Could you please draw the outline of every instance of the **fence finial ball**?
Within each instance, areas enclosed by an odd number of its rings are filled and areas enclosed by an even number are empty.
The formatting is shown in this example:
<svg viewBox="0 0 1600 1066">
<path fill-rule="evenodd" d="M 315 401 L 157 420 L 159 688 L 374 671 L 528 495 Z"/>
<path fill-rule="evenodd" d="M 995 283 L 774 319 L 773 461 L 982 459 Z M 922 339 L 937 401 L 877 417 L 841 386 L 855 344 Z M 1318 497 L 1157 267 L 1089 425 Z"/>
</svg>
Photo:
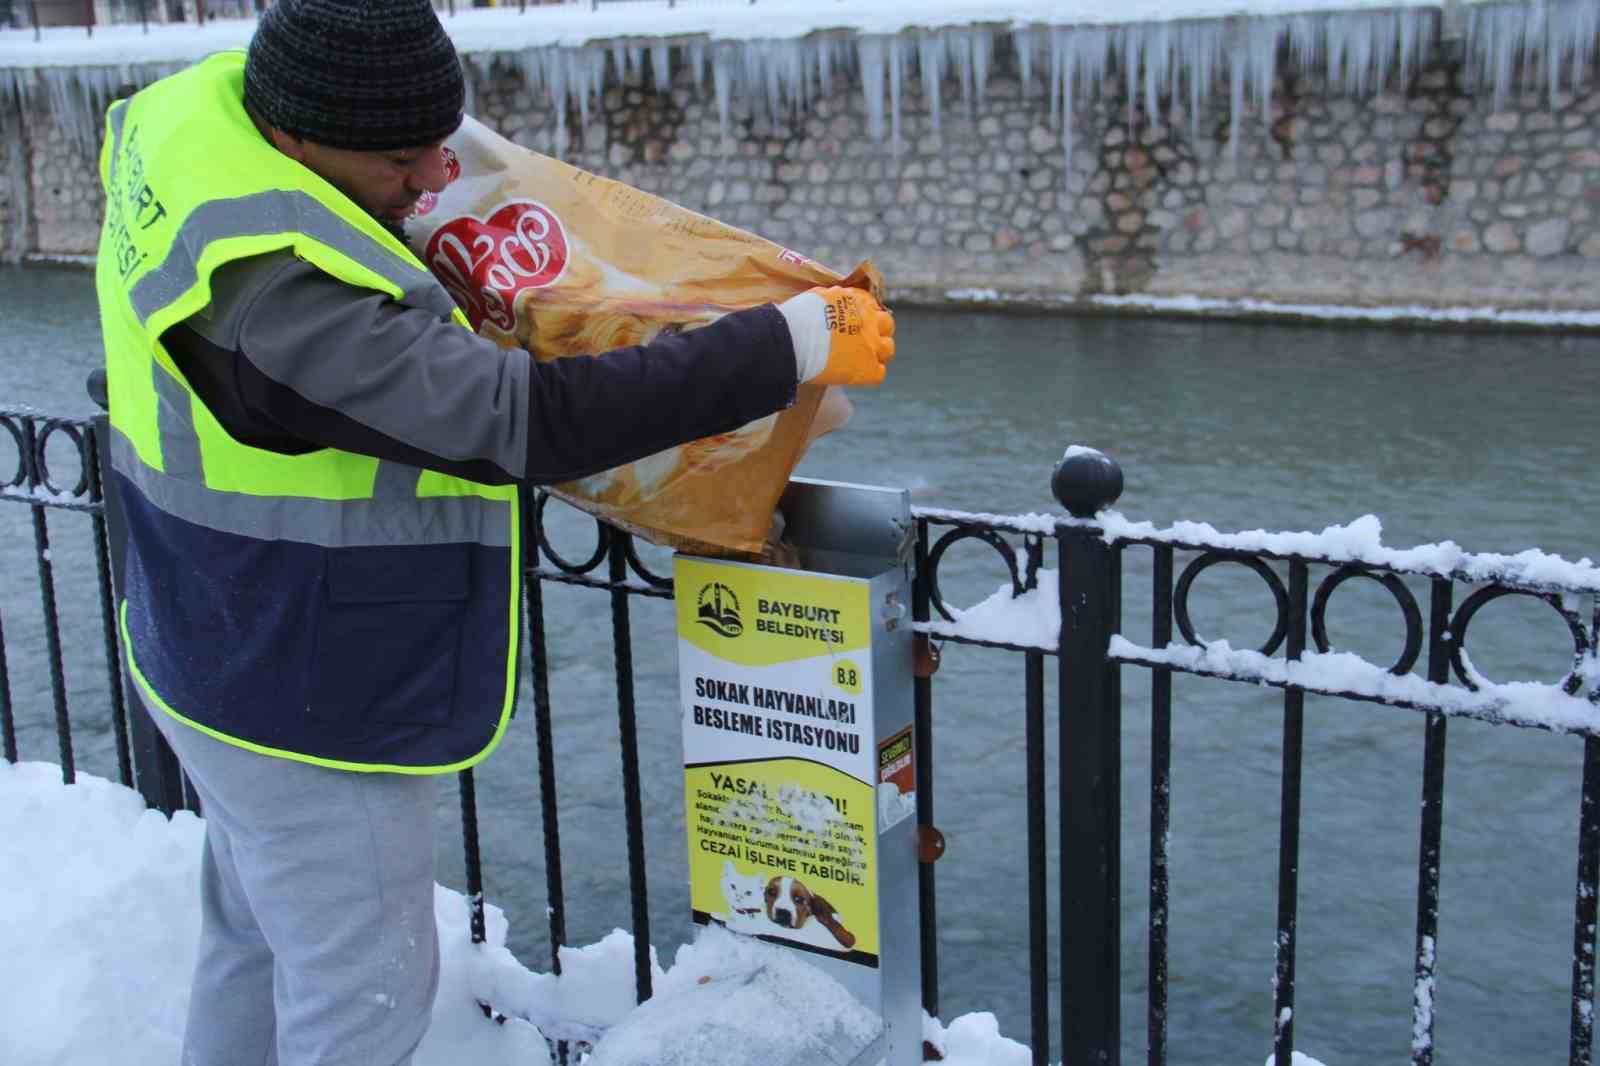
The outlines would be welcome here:
<svg viewBox="0 0 1600 1066">
<path fill-rule="evenodd" d="M 1123 473 L 1116 461 L 1096 449 L 1074 444 L 1067 449 L 1054 471 L 1051 481 L 1052 494 L 1073 517 L 1090 519 L 1099 511 L 1112 505 L 1120 497 L 1124 484 Z"/>
</svg>

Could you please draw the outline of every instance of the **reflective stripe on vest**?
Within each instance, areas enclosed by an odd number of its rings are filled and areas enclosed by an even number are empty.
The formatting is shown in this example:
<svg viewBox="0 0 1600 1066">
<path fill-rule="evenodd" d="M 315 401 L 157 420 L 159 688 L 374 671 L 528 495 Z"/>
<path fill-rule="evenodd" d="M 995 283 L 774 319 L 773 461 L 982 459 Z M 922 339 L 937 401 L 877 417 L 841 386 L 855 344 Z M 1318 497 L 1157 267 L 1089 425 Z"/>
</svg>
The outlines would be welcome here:
<svg viewBox="0 0 1600 1066">
<path fill-rule="evenodd" d="M 397 299 L 401 303 L 430 310 L 441 317 L 450 317 L 455 306 L 444 289 L 427 271 L 401 261 L 305 193 L 276 190 L 203 205 L 188 216 L 166 259 L 139 279 L 130 292 L 131 302 L 142 323 L 195 285 L 198 275 L 198 257 L 210 243 L 228 238 L 258 236 L 293 231 L 314 240 L 389 281 L 400 291 Z"/>
</svg>

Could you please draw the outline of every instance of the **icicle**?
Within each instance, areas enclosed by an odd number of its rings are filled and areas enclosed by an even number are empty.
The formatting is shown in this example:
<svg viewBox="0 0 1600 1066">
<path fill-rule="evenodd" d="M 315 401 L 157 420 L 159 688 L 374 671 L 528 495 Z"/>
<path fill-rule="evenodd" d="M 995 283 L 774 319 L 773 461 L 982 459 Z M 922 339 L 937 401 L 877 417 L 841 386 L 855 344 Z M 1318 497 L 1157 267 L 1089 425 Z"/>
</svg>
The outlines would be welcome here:
<svg viewBox="0 0 1600 1066">
<path fill-rule="evenodd" d="M 697 39 L 689 44 L 689 61 L 693 74 L 694 82 L 697 89 L 704 89 L 707 58 L 706 51 L 706 42 Z"/>
<path fill-rule="evenodd" d="M 1057 27 L 1049 30 L 1048 47 L 1049 71 L 1045 87 L 1049 101 L 1050 121 L 1052 126 L 1059 127 L 1061 119 L 1061 88 L 1064 82 L 1063 67 L 1066 51 L 1064 44 L 1067 30 Z"/>
<path fill-rule="evenodd" d="M 782 112 L 782 100 L 780 86 L 775 75 L 775 65 L 771 58 L 775 49 L 771 43 L 764 42 L 758 47 L 746 47 L 754 61 L 753 65 L 746 65 L 751 87 L 761 85 L 764 89 L 765 114 L 775 122 Z"/>
<path fill-rule="evenodd" d="M 1074 144 L 1075 107 L 1078 90 L 1083 89 L 1088 100 L 1097 99 L 1101 95 L 1109 56 L 1114 43 L 1111 31 L 1104 28 L 1059 29 L 1052 37 L 1052 69 L 1059 72 L 1060 117 L 1064 158 L 1069 168 Z"/>
<path fill-rule="evenodd" d="M 1192 23 L 1187 29 L 1186 55 L 1190 71 L 1190 119 L 1192 140 L 1199 141 L 1201 137 L 1200 124 L 1202 112 L 1207 105 L 1221 71 L 1229 27 L 1223 22 Z"/>
<path fill-rule="evenodd" d="M 833 89 L 832 79 L 836 58 L 837 40 L 830 36 L 824 36 L 817 41 L 816 55 L 819 90 L 822 96 L 831 96 Z"/>
<path fill-rule="evenodd" d="M 1183 40 L 1182 33 L 1183 26 L 1179 25 L 1173 27 L 1168 39 L 1168 63 L 1166 92 L 1168 97 L 1170 113 L 1168 117 L 1169 122 L 1175 123 L 1182 109 L 1181 100 L 1181 75 L 1183 68 L 1181 45 Z"/>
<path fill-rule="evenodd" d="M 97 145 L 97 120 L 89 88 L 82 79 L 86 68 L 58 67 L 43 67 L 38 72 L 45 86 L 49 110 L 63 127 L 77 148 L 92 156 Z"/>
<path fill-rule="evenodd" d="M 806 39 L 796 46 L 793 52 L 794 72 L 793 76 L 798 90 L 798 107 L 801 112 L 809 110 L 816 95 L 817 80 L 815 75 L 819 65 L 818 51 L 820 46 L 815 39 Z"/>
<path fill-rule="evenodd" d="M 732 70 L 734 91 L 742 101 L 748 104 L 752 115 L 759 115 L 763 113 L 761 100 L 755 90 L 760 82 L 759 66 L 754 54 L 755 46 L 753 42 L 730 42 L 730 47 L 736 52 L 738 63 Z"/>
<path fill-rule="evenodd" d="M 667 93 L 670 89 L 671 82 L 670 59 L 670 46 L 665 43 L 654 43 L 650 49 L 651 64 L 655 90 L 659 93 Z"/>
<path fill-rule="evenodd" d="M 1361 96 L 1376 91 L 1381 88 L 1389 72 L 1389 66 L 1397 52 L 1398 30 L 1398 20 L 1393 13 L 1382 13 L 1369 16 L 1372 27 L 1372 51 L 1366 84 L 1362 87 Z"/>
<path fill-rule="evenodd" d="M 1144 63 L 1145 114 L 1148 122 L 1156 122 L 1160 113 L 1159 101 L 1162 89 L 1168 87 L 1170 71 L 1172 67 L 1172 37 L 1170 24 L 1159 23 L 1145 28 L 1145 40 L 1143 49 Z"/>
<path fill-rule="evenodd" d="M 1436 29 L 1431 24 L 1436 17 L 1436 13 L 1422 9 L 1408 9 L 1399 13 L 1399 67 L 1398 82 L 1403 87 L 1409 84 L 1412 72 L 1421 65 L 1423 53 L 1423 43 L 1437 36 Z"/>
<path fill-rule="evenodd" d="M 1072 33 L 1066 30 L 1057 30 L 1053 44 L 1056 55 L 1053 66 L 1059 78 L 1052 91 L 1054 103 L 1053 114 L 1062 131 L 1065 162 L 1070 165 L 1074 133 L 1074 120 L 1075 84 L 1078 76 L 1077 65 L 1077 51 L 1072 45 Z"/>
<path fill-rule="evenodd" d="M 1019 76 L 1022 96 L 1026 98 L 1030 92 L 1036 42 L 1031 28 L 1024 26 L 1013 31 L 1012 38 L 1013 48 L 1018 58 Z"/>
<path fill-rule="evenodd" d="M 603 49 L 590 46 L 586 46 L 584 50 L 589 70 L 589 94 L 597 105 L 602 104 L 604 95 L 606 54 Z"/>
<path fill-rule="evenodd" d="M 592 97 L 597 96 L 597 80 L 595 76 L 596 59 L 603 67 L 604 55 L 586 46 L 568 50 L 569 79 L 578 102 L 580 129 L 587 128 L 590 118 Z"/>
<path fill-rule="evenodd" d="M 1318 15 L 1298 14 L 1289 17 L 1287 26 L 1290 54 L 1295 66 L 1302 70 L 1315 70 L 1323 65 L 1324 46 L 1327 39 L 1326 17 Z"/>
<path fill-rule="evenodd" d="M 1138 26 L 1121 26 L 1112 30 L 1113 38 L 1112 52 L 1118 57 L 1119 65 L 1124 75 L 1124 98 L 1126 102 L 1125 125 L 1131 135 L 1133 127 L 1134 111 L 1139 96 L 1138 79 L 1141 62 L 1140 51 L 1143 45 L 1143 35 Z"/>
<path fill-rule="evenodd" d="M 795 40 L 784 42 L 782 73 L 790 117 L 802 114 L 811 107 L 812 91 L 812 81 L 810 73 L 815 65 L 811 55 L 815 47 L 806 41 Z"/>
<path fill-rule="evenodd" d="M 792 95 L 786 100 L 785 89 L 793 82 L 787 75 L 794 43 L 789 41 L 779 41 L 770 43 L 765 50 L 765 74 L 769 111 L 774 121 L 786 113 L 794 106 L 798 93 Z"/>
<path fill-rule="evenodd" d="M 1552 105 L 1561 87 L 1561 72 L 1564 66 L 1567 72 L 1567 83 L 1576 90 L 1586 79 L 1588 60 L 1600 45 L 1600 6 L 1581 0 L 1573 0 L 1569 3 L 1551 6 L 1546 12 L 1546 29 L 1545 50 L 1549 60 L 1548 83 Z"/>
<path fill-rule="evenodd" d="M 1588 62 L 1600 47 L 1600 7 L 1584 0 L 1572 0 L 1552 18 L 1557 27 L 1555 34 L 1558 44 L 1563 42 L 1569 45 L 1572 54 L 1570 83 L 1575 89 L 1583 83 L 1588 75 Z"/>
<path fill-rule="evenodd" d="M 897 34 L 888 39 L 888 67 L 890 94 L 891 134 L 891 149 L 896 155 L 900 151 L 902 139 L 902 86 L 907 59 L 903 35 Z"/>
<path fill-rule="evenodd" d="M 959 27 L 944 30 L 944 46 L 951 65 L 955 67 L 955 79 L 962 88 L 962 101 L 970 111 L 973 106 L 973 44 L 970 32 Z"/>
<path fill-rule="evenodd" d="M 868 124 L 868 132 L 874 142 L 881 143 L 884 133 L 884 107 L 883 86 L 885 74 L 885 40 L 878 36 L 862 36 L 857 39 L 857 53 L 861 75 L 861 82 Z"/>
<path fill-rule="evenodd" d="M 1469 50 L 1478 57 L 1479 77 L 1490 86 L 1494 109 L 1499 110 L 1503 104 L 1505 93 L 1512 81 L 1517 56 L 1525 47 L 1525 19 L 1528 11 L 1520 6 L 1515 8 L 1499 7 L 1473 8 L 1469 14 Z"/>
<path fill-rule="evenodd" d="M 555 150 L 559 152 L 565 144 L 568 95 L 569 90 L 566 63 L 561 49 L 552 47 L 538 50 L 545 67 L 545 80 L 548 86 L 549 97 L 556 116 Z"/>
<path fill-rule="evenodd" d="M 1229 55 L 1230 123 L 1228 148 L 1231 157 L 1236 159 L 1239 141 L 1238 133 L 1246 95 L 1246 77 L 1249 67 L 1247 34 L 1237 28 L 1230 46 Z"/>
<path fill-rule="evenodd" d="M 1276 73 L 1276 56 L 1282 25 L 1280 20 L 1275 18 L 1261 18 L 1252 20 L 1249 33 L 1249 52 L 1251 67 L 1250 73 L 1254 88 L 1254 102 L 1262 119 L 1263 125 L 1271 127 L 1272 97 Z"/>
<path fill-rule="evenodd" d="M 993 54 L 994 43 L 992 31 L 988 28 L 980 26 L 973 30 L 970 37 L 973 77 L 978 105 L 982 106 L 986 100 L 986 91 Z"/>
<path fill-rule="evenodd" d="M 26 251 L 25 238 L 27 227 L 20 222 L 32 216 L 31 184 L 28 178 L 22 120 L 10 121 L 14 104 L 18 112 L 24 110 L 31 96 L 33 71 L 13 68 L 0 71 L 0 115 L 6 120 L 0 123 L 0 137 L 4 138 L 4 154 L 6 162 L 5 184 L 13 223 L 0 232 L 0 262 L 17 263 Z"/>
<path fill-rule="evenodd" d="M 787 52 L 792 43 L 788 41 L 776 41 L 768 43 L 763 50 L 763 77 L 766 89 L 769 112 L 775 120 L 789 112 L 796 98 L 790 91 L 790 83 L 786 75 L 788 60 Z"/>
<path fill-rule="evenodd" d="M 1322 27 L 1327 80 L 1330 91 L 1337 92 L 1344 92 L 1348 90 L 1345 67 L 1347 47 L 1349 38 L 1341 29 L 1345 24 L 1343 15 L 1329 15 L 1323 22 Z"/>
<path fill-rule="evenodd" d="M 941 107 L 940 93 L 943 79 L 946 53 L 945 39 L 938 31 L 920 30 L 918 37 L 918 58 L 924 98 L 930 110 L 930 120 L 933 128 L 936 132 L 940 129 Z"/>
<path fill-rule="evenodd" d="M 730 104 L 735 74 L 733 67 L 736 56 L 736 47 L 730 42 L 722 42 L 717 44 L 712 55 L 712 71 L 714 91 L 718 111 L 720 135 L 725 139 L 729 137 L 730 129 Z"/>
<path fill-rule="evenodd" d="M 540 49 L 529 47 L 514 53 L 510 58 L 511 64 L 518 73 L 525 88 L 533 95 L 544 89 L 543 68 L 538 55 Z M 468 78 L 469 85 L 478 78 Z M 472 58 L 469 53 L 469 63 Z"/>
</svg>

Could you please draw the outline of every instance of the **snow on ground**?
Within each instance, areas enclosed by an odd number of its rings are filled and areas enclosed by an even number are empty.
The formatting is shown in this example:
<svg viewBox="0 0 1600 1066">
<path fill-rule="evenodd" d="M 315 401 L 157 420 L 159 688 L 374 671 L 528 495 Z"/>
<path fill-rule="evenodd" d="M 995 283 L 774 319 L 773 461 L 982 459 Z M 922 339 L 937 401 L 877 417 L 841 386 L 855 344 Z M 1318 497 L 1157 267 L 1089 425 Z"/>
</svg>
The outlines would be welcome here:
<svg viewBox="0 0 1600 1066">
<path fill-rule="evenodd" d="M 170 818 L 145 808 L 137 792 L 84 773 L 69 787 L 54 764 L 0 762 L 0 1028 L 0 1058 L 9 1066 L 170 1066 L 177 1062 L 188 998 L 188 976 L 198 932 L 198 868 L 204 825 L 187 811 Z M 753 1038 L 770 1047 L 786 1035 L 779 997 L 803 992 L 819 1016 L 834 1017 L 845 1032 L 865 1033 L 873 1023 L 838 984 L 790 953 L 712 927 L 678 951 L 672 967 L 655 973 L 656 999 L 633 1006 L 633 941 L 621 929 L 589 947 L 562 949 L 562 976 L 529 972 L 504 948 L 508 920 L 497 907 L 487 907 L 487 943 L 470 943 L 466 898 L 440 887 L 435 896 L 442 948 L 442 979 L 430 1029 L 415 1058 L 415 1066 L 527 1066 L 551 1061 L 544 1038 L 524 1017 L 536 1018 L 551 1034 L 590 1037 L 611 1030 L 595 1047 L 593 1064 L 683 1061 L 664 1045 L 652 1056 L 649 1041 L 668 1033 L 695 1044 L 694 1066 L 757 1066 L 744 1055 Z M 994 1014 L 974 1012 L 947 1025 L 925 1017 L 923 1037 L 942 1050 L 947 1066 L 1029 1066 L 1029 1049 L 999 1033 Z M 682 1022 L 709 989 L 720 990 L 708 1030 L 727 1038 L 706 1042 Z M 487 998 L 511 1017 L 499 1024 L 486 1018 L 477 1003 Z M 1297 1051 L 1294 1066 L 1321 1066 Z"/>
<path fill-rule="evenodd" d="M 54 764 L 0 762 L 0 1006 L 0 1060 L 9 1066 L 175 1066 L 188 1000 L 188 977 L 198 933 L 198 869 L 204 825 L 187 811 L 169 819 L 144 807 L 137 792 L 84 773 L 69 787 Z M 679 950 L 672 966 L 656 972 L 657 999 L 635 1008 L 632 940 L 620 929 L 595 945 L 562 950 L 562 976 L 529 972 L 504 948 L 508 925 L 503 911 L 487 907 L 487 944 L 471 944 L 466 898 L 440 887 L 435 905 L 441 935 L 442 977 L 432 1025 L 416 1057 L 416 1066 L 523 1066 L 550 1061 L 545 1040 L 523 1017 L 535 1018 L 554 1035 L 592 1037 L 614 1027 L 620 1039 L 596 1045 L 596 1063 L 638 1061 L 640 1031 L 710 986 L 743 988 L 742 998 L 722 997 L 715 1023 L 720 1031 L 782 1037 L 772 1020 L 783 1016 L 774 989 L 802 984 L 820 1012 L 862 1025 L 864 1012 L 831 978 L 800 962 L 795 955 L 713 928 Z M 927 1018 L 923 1034 L 943 1049 L 949 1066 L 1028 1066 L 1028 1049 L 999 1034 L 993 1014 L 957 1017 L 948 1027 Z M 708 1045 L 695 1066 L 747 1066 L 737 1039 Z M 511 1017 L 501 1025 L 485 1018 L 477 1004 L 484 998 Z"/>
</svg>

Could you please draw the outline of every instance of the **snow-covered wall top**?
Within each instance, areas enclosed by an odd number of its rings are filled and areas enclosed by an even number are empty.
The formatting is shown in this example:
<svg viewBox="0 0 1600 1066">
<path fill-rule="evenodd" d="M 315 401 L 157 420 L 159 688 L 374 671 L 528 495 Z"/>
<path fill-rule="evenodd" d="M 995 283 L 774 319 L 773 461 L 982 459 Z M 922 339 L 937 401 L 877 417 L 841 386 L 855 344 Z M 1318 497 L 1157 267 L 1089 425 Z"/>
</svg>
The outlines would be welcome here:
<svg viewBox="0 0 1600 1066">
<path fill-rule="evenodd" d="M 1226 88 L 1237 114 L 1269 104 L 1279 55 L 1286 46 L 1300 65 L 1324 70 L 1334 91 L 1364 92 L 1415 69 L 1420 53 L 1439 39 L 1461 41 L 1473 74 L 1498 93 L 1520 72 L 1538 71 L 1552 94 L 1585 78 L 1600 37 L 1600 2 L 1585 0 L 1122 0 L 935 0 L 913 6 L 900 0 L 762 0 L 756 3 L 685 3 L 674 8 L 661 0 L 591 7 L 587 4 L 469 9 L 444 20 L 467 61 L 484 71 L 496 61 L 520 69 L 531 88 L 549 94 L 561 122 L 570 103 L 586 115 L 607 80 L 646 70 L 663 89 L 676 68 L 691 66 L 702 85 L 708 72 L 725 124 L 735 99 L 776 114 L 802 106 L 837 76 L 859 75 L 874 136 L 898 132 L 899 99 L 905 78 L 920 77 L 925 91 L 955 73 L 966 96 L 983 96 L 998 39 L 1009 37 L 1024 83 L 1044 80 L 1053 118 L 1070 120 L 1075 100 L 1098 98 L 1113 72 L 1152 114 L 1162 98 L 1195 114 L 1214 92 Z M 43 92 L 57 115 L 74 116 L 78 134 L 93 142 L 104 106 L 120 87 L 142 84 L 214 51 L 247 45 L 253 20 L 217 21 L 203 25 L 105 26 L 88 35 L 82 29 L 0 30 L 0 89 L 28 102 Z"/>
<path fill-rule="evenodd" d="M 661 0 L 590 7 L 588 3 L 468 9 L 444 18 L 446 26 L 461 52 L 496 52 L 545 47 L 580 48 L 613 41 L 652 38 L 716 41 L 792 40 L 831 30 L 860 35 L 896 35 L 908 30 L 985 25 L 1009 31 L 1027 27 L 1110 27 L 1131 24 L 1223 20 L 1236 17 L 1303 17 L 1414 10 L 1444 12 L 1464 22 L 1509 15 L 1537 36 L 1544 21 L 1561 22 L 1559 8 L 1587 9 L 1591 49 L 1596 7 L 1585 0 L 1236 0 L 1125 0 L 1111 5 L 1101 0 L 935 0 L 915 5 L 899 0 L 770 0 L 723 3 L 687 0 L 678 7 Z M 245 46 L 253 30 L 254 20 L 215 20 L 200 28 L 186 23 L 155 24 L 147 34 L 137 26 L 101 26 L 91 36 L 79 27 L 48 28 L 36 42 L 32 30 L 0 30 L 0 67 L 112 65 L 190 61 L 218 50 Z"/>
</svg>

